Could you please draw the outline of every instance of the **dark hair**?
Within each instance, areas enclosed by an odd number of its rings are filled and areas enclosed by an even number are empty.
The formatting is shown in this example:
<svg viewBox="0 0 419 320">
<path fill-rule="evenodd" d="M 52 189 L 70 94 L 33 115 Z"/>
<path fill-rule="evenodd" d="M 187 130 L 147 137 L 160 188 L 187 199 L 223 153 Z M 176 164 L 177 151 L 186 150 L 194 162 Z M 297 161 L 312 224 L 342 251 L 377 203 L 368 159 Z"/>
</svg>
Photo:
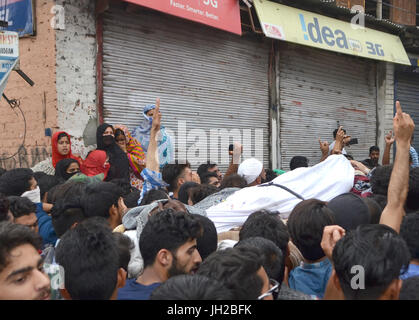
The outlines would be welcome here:
<svg viewBox="0 0 419 320">
<path fill-rule="evenodd" d="M 237 174 L 231 174 L 223 179 L 221 182 L 220 186 L 220 190 L 227 188 L 243 188 L 247 187 L 247 183 L 245 179 L 241 176 Z"/>
<path fill-rule="evenodd" d="M 308 167 L 308 160 L 306 157 L 302 156 L 294 156 L 291 160 L 289 166 L 291 171 L 297 168 L 304 167 Z"/>
<path fill-rule="evenodd" d="M 194 187 L 189 190 L 190 199 L 194 205 L 201 201 L 212 194 L 217 192 L 218 188 L 212 185 L 199 185 L 195 187 Z"/>
<path fill-rule="evenodd" d="M 124 270 L 128 272 L 128 267 L 131 256 L 130 252 L 134 249 L 135 246 L 131 239 L 127 236 L 123 234 L 118 232 L 114 232 L 113 235 L 115 239 L 117 245 L 119 256 L 119 268 L 123 268 Z"/>
<path fill-rule="evenodd" d="M 335 224 L 340 226 L 346 230 L 356 229 L 359 225 L 364 224 L 369 224 L 371 219 L 371 215 L 368 207 L 365 201 L 359 195 L 352 193 L 343 193 L 330 200 L 326 205 L 328 209 L 332 210 L 332 216 Z"/>
<path fill-rule="evenodd" d="M 410 168 L 409 179 L 409 189 L 406 201 L 406 210 L 407 212 L 411 212 L 418 211 L 419 209 L 419 167 L 414 167 L 416 168 Z"/>
<path fill-rule="evenodd" d="M 36 205 L 30 200 L 28 198 L 16 196 L 10 196 L 9 198 L 8 196 L 9 204 L 9 208 L 11 212 L 15 219 L 32 213 L 36 213 Z"/>
<path fill-rule="evenodd" d="M 151 189 L 153 190 L 149 190 L 144 196 L 140 204 L 140 206 L 148 205 L 157 200 L 166 199 L 170 198 L 169 197 L 167 193 L 164 190 L 160 189 Z"/>
<path fill-rule="evenodd" d="M 185 182 L 180 188 L 178 194 L 178 200 L 185 204 L 188 204 L 189 194 L 189 192 L 191 188 L 199 186 L 199 184 L 195 182 Z"/>
<path fill-rule="evenodd" d="M 214 163 L 212 163 L 208 161 L 207 163 L 203 164 L 200 165 L 197 170 L 197 173 L 200 177 L 202 183 L 202 176 L 207 173 L 209 173 L 209 169 L 211 169 L 218 165 Z"/>
<path fill-rule="evenodd" d="M 247 238 L 238 242 L 234 247 L 239 247 L 248 246 L 253 247 L 259 250 L 262 260 L 262 264 L 269 278 L 272 278 L 276 280 L 281 284 L 282 284 L 284 278 L 285 266 L 285 257 L 282 252 L 275 243 L 268 239 L 261 237 L 250 237 L 252 238 Z"/>
<path fill-rule="evenodd" d="M 370 216 L 370 223 L 373 224 L 378 224 L 380 220 L 383 209 L 381 207 L 378 202 L 371 197 L 365 197 L 367 198 L 362 198 L 364 202 L 368 207 L 369 212 Z"/>
<path fill-rule="evenodd" d="M 400 229 L 400 235 L 405 241 L 409 250 L 412 259 L 419 260 L 419 212 L 409 214 L 403 218 Z"/>
<path fill-rule="evenodd" d="M 8 216 L 9 206 L 9 202 L 7 198 L 4 194 L 0 193 L 0 222 L 4 221 L 8 221 L 9 217 Z"/>
<path fill-rule="evenodd" d="M 59 134 L 57 138 L 57 143 L 61 138 L 66 137 L 69 139 L 68 135 L 64 132 L 63 132 Z"/>
<path fill-rule="evenodd" d="M 381 212 L 383 211 L 387 204 L 387 197 L 386 195 L 376 194 L 372 194 L 369 198 L 373 200 L 377 203 L 381 210 Z M 373 223 L 372 221 L 371 223 Z"/>
<path fill-rule="evenodd" d="M 289 217 L 287 224 L 290 235 L 292 241 L 300 251 L 304 258 L 311 261 L 315 261 L 321 258 L 325 255 L 320 245 L 324 227 L 330 225 L 334 224 L 333 215 L 332 211 L 327 207 L 325 202 L 315 199 L 311 199 L 302 201 L 294 208 Z"/>
<path fill-rule="evenodd" d="M 27 244 L 32 245 L 37 251 L 41 249 L 42 241 L 41 237 L 36 233 L 26 226 L 21 225 L 6 221 L 2 221 L 4 222 L 0 222 L 0 272 L 6 268 L 10 262 L 9 260 L 11 251 L 17 247 Z"/>
<path fill-rule="evenodd" d="M 124 135 L 122 136 L 126 137 L 124 131 L 118 128 L 116 130 L 115 128 L 114 134 L 115 138 L 116 138 L 121 135 Z"/>
<path fill-rule="evenodd" d="M 0 177 L 0 192 L 8 196 L 21 196 L 25 192 L 30 190 L 30 181 L 34 176 L 33 170 L 26 168 L 17 168 L 8 171 L 1 176 Z"/>
<path fill-rule="evenodd" d="M 200 176 L 201 182 L 201 184 L 206 185 L 204 184 L 208 184 L 210 183 L 210 179 L 211 177 L 216 178 L 217 178 L 218 181 L 218 176 L 216 172 L 208 172 L 204 174 L 201 175 L 203 176 Z"/>
<path fill-rule="evenodd" d="M 42 172 L 35 172 L 34 175 L 40 189 L 41 199 L 41 201 L 44 197 L 45 193 L 49 192 L 52 188 L 56 186 L 65 182 L 63 179 L 56 176 L 50 175 L 48 175 Z"/>
<path fill-rule="evenodd" d="M 122 195 L 123 197 L 129 195 L 132 191 L 137 190 L 139 190 L 131 186 L 130 182 L 124 179 L 119 178 L 117 179 L 113 179 L 110 181 L 109 182 L 114 184 L 118 186 L 122 189 L 123 194 Z"/>
<path fill-rule="evenodd" d="M 58 238 L 59 238 L 76 223 L 79 223 L 84 220 L 85 216 L 82 208 L 79 199 L 67 200 L 63 199 L 59 199 L 55 204 L 51 212 L 52 224 L 56 234 Z"/>
<path fill-rule="evenodd" d="M 378 299 L 387 288 L 393 280 L 398 279 L 400 275 L 406 271 L 410 260 L 409 250 L 405 242 L 399 234 L 391 228 L 385 225 L 379 224 L 374 225 L 361 225 L 355 230 L 350 231 L 340 240 L 335 245 L 332 256 L 334 268 L 340 283 L 345 299 L 354 300 L 364 300 L 362 299 L 374 300 Z M 361 290 L 357 289 L 352 289 L 351 282 L 354 276 L 353 269 L 354 266 L 362 266 L 363 270 L 365 287 Z"/>
<path fill-rule="evenodd" d="M 55 204 L 59 200 L 71 200 L 75 198 L 80 198 L 84 194 L 85 188 L 88 184 L 86 182 L 78 181 L 69 181 L 64 184 L 60 184 L 54 187 L 48 192 L 47 197 L 47 203 Z"/>
<path fill-rule="evenodd" d="M 380 152 L 380 150 L 378 146 L 371 146 L 369 150 L 369 154 L 370 154 L 375 151 L 376 152 Z"/>
<path fill-rule="evenodd" d="M 206 276 L 219 281 L 228 289 L 232 292 L 234 300 L 256 300 L 261 295 L 261 291 L 263 287 L 263 281 L 257 273 L 262 266 L 260 255 L 258 250 L 252 247 L 236 247 L 214 252 L 201 264 L 197 274 Z"/>
<path fill-rule="evenodd" d="M 67 231 L 61 239 L 56 249 L 56 261 L 65 269 L 65 287 L 73 300 L 106 300 L 110 299 L 116 288 L 119 265 L 119 257 L 117 244 L 111 230 L 105 225 L 105 221 L 98 223 L 98 218 L 84 220 L 74 228 Z"/>
<path fill-rule="evenodd" d="M 419 300 L 419 276 L 414 276 L 403 280 L 402 287 L 400 291 L 399 300 Z"/>
<path fill-rule="evenodd" d="M 375 194 L 379 194 L 382 195 L 387 196 L 387 193 L 390 179 L 393 167 L 393 165 L 385 165 L 383 166 L 379 166 L 375 168 L 370 179 L 370 183 L 372 188 L 372 192 Z"/>
<path fill-rule="evenodd" d="M 81 199 L 81 203 L 86 217 L 93 217 L 97 216 L 106 218 L 107 220 L 109 217 L 109 209 L 114 205 L 118 208 L 118 202 L 119 198 L 123 196 L 123 190 L 118 186 L 110 182 L 99 182 L 86 185 L 84 193 Z"/>
<path fill-rule="evenodd" d="M 187 161 L 186 164 L 167 164 L 163 167 L 162 172 L 162 178 L 168 185 L 169 183 L 168 189 L 169 191 L 173 191 L 176 189 L 177 185 L 177 181 L 183 173 L 186 168 L 190 168 L 190 165 Z"/>
<path fill-rule="evenodd" d="M 80 164 L 76 159 L 70 158 L 66 158 L 61 160 L 56 164 L 55 171 L 55 177 L 62 179 L 65 181 L 66 181 L 73 175 L 66 172 L 69 166 L 73 163 L 77 163 L 79 166 L 80 168 Z"/>
<path fill-rule="evenodd" d="M 337 136 L 338 129 L 335 129 L 333 132 L 333 138 L 336 139 L 336 134 Z M 343 131 L 346 135 L 346 130 L 342 128 Z"/>
<path fill-rule="evenodd" d="M 179 211 L 175 211 L 171 209 L 166 209 L 152 215 L 149 219 L 141 233 L 139 242 L 140 252 L 144 261 L 144 268 L 150 266 L 154 263 L 157 253 L 162 249 L 167 249 L 175 256 L 178 248 L 191 239 L 196 239 L 202 235 L 202 229 L 200 223 L 196 218 L 184 212 Z"/>
<path fill-rule="evenodd" d="M 133 208 L 138 206 L 138 201 L 141 195 L 141 191 L 140 191 L 138 189 L 131 191 L 131 192 L 123 197 L 124 202 L 128 209 L 129 208 Z"/>
<path fill-rule="evenodd" d="M 213 222 L 208 218 L 204 216 L 197 214 L 192 214 L 199 222 L 201 224 L 203 232 L 201 236 L 197 238 L 197 249 L 202 259 L 205 260 L 209 255 L 217 250 L 217 245 L 218 241 L 217 232 L 216 228 Z"/>
<path fill-rule="evenodd" d="M 150 300 L 232 300 L 232 293 L 224 287 L 219 281 L 200 275 L 178 275 L 170 278 L 151 292 Z"/>
<path fill-rule="evenodd" d="M 274 171 L 270 169 L 267 169 L 265 170 L 266 178 L 265 182 L 269 182 L 273 180 L 277 177 L 278 177 L 278 174 Z"/>
<path fill-rule="evenodd" d="M 250 238 L 257 237 L 262 237 L 266 239 L 270 240 L 281 250 L 285 260 L 287 253 L 289 239 L 289 235 L 287 227 L 281 219 L 277 216 L 272 215 L 272 214 L 265 210 L 261 210 L 253 213 L 249 216 L 243 225 L 240 231 L 239 236 L 240 241 Z"/>
</svg>

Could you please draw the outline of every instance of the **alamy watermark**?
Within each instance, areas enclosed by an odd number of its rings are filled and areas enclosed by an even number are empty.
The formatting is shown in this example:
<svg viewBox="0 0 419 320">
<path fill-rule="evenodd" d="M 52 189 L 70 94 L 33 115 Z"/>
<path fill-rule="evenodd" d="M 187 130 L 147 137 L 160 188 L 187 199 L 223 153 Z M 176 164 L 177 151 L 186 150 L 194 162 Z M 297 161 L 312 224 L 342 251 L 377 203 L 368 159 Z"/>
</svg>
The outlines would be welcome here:
<svg viewBox="0 0 419 320">
<path fill-rule="evenodd" d="M 199 165 L 208 161 L 223 165 L 229 165 L 231 160 L 228 149 L 230 144 L 239 143 L 242 147 L 242 153 L 240 152 L 243 159 L 254 157 L 263 162 L 264 160 L 264 147 L 266 148 L 263 141 L 265 128 L 229 128 L 212 128 L 207 130 L 195 128 L 187 128 L 187 121 L 179 120 L 176 132 L 165 127 L 165 131 L 171 138 L 175 152 L 175 156 L 173 160 L 179 163 L 188 161 L 192 165 Z M 233 161 L 236 165 L 240 163 L 240 157 L 233 157 Z M 161 134 L 157 139 L 162 140 Z"/>
</svg>

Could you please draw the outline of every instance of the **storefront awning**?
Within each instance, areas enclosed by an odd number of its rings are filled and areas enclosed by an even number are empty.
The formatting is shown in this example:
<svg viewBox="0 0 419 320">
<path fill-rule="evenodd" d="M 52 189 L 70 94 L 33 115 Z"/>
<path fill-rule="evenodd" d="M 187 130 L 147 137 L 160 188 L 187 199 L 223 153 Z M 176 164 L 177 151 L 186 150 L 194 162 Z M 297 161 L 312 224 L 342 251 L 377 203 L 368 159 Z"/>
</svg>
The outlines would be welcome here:
<svg viewBox="0 0 419 320">
<path fill-rule="evenodd" d="M 397 36 L 368 28 L 361 28 L 357 25 L 324 16 L 314 13 L 294 8 L 264 0 L 253 0 L 263 31 L 267 37 L 318 48 L 361 57 L 407 65 L 411 64 L 401 41 Z"/>
<path fill-rule="evenodd" d="M 240 35 L 242 34 L 241 27 L 239 0 L 122 0 L 125 1 L 160 11 L 183 18 L 208 25 L 220 29 Z"/>
</svg>

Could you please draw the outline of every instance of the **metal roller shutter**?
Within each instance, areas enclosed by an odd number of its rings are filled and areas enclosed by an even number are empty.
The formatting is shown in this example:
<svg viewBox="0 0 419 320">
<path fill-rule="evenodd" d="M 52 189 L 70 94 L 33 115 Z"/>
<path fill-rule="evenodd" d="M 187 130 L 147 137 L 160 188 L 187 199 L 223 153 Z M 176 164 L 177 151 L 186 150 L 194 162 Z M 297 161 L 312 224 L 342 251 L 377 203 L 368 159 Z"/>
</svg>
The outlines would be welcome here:
<svg viewBox="0 0 419 320">
<path fill-rule="evenodd" d="M 140 123 L 144 106 L 155 102 L 156 96 L 161 98 L 162 123 L 168 129 L 172 130 L 176 136 L 175 150 L 179 152 L 178 159 L 185 159 L 185 153 L 180 153 L 179 136 L 178 131 L 179 121 L 186 120 L 187 134 L 203 136 L 196 129 L 205 129 L 208 146 L 211 140 L 209 134 L 211 129 L 238 129 L 248 144 L 250 138 L 246 136 L 251 130 L 252 148 L 252 155 L 262 155 L 266 166 L 269 162 L 269 109 L 268 60 L 269 48 L 267 43 L 248 39 L 184 20 L 151 11 L 127 14 L 116 7 L 106 13 L 104 20 L 103 53 L 104 119 L 111 124 L 122 123 L 132 129 Z M 194 167 L 208 159 L 215 160 L 224 171 L 228 166 L 228 144 L 233 141 L 223 143 L 222 138 L 227 135 L 221 132 L 218 140 L 208 148 L 208 157 L 196 160 Z M 193 141 L 187 141 L 188 159 L 191 163 L 192 148 Z M 263 129 L 263 134 L 258 134 L 255 128 Z M 245 147 L 244 157 L 250 149 Z"/>
<path fill-rule="evenodd" d="M 298 155 L 306 156 L 309 160 L 311 165 L 318 163 L 321 157 L 321 152 L 319 148 L 318 137 L 329 142 L 333 142 L 333 132 L 337 127 L 337 121 L 344 127 L 349 135 L 359 140 L 359 144 L 346 147 L 347 152 L 357 160 L 362 160 L 368 157 L 369 147 L 376 144 L 376 66 L 374 62 L 364 59 L 360 59 L 316 49 L 284 43 L 281 43 L 279 67 L 280 71 L 280 136 L 281 166 L 285 169 L 289 169 L 289 163 L 292 157 Z"/>
<path fill-rule="evenodd" d="M 419 74 L 413 73 L 397 73 L 397 77 L 396 100 L 399 99 L 404 112 L 410 114 L 415 124 L 415 129 L 414 134 L 415 138 L 412 144 L 416 151 L 419 151 Z"/>
</svg>

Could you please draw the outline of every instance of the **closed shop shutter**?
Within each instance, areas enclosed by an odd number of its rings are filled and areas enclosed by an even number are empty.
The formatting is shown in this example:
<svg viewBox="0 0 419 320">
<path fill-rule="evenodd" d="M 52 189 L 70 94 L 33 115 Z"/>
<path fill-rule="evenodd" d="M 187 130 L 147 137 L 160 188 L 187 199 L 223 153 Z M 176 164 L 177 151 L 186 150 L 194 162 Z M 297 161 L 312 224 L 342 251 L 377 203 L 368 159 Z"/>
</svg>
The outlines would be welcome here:
<svg viewBox="0 0 419 320">
<path fill-rule="evenodd" d="M 269 44 L 265 42 L 238 36 L 185 20 L 151 11 L 128 14 L 118 8 L 112 8 L 105 14 L 103 37 L 103 76 L 104 104 L 103 108 L 104 120 L 112 124 L 122 123 L 133 129 L 143 119 L 142 112 L 145 105 L 154 103 L 157 96 L 161 98 L 162 124 L 176 135 L 175 149 L 179 159 L 185 159 L 186 153 L 181 151 L 180 136 L 178 130 L 180 121 L 186 121 L 187 143 L 187 156 L 190 163 L 194 144 L 192 136 L 202 136 L 197 129 L 204 129 L 208 145 L 211 145 L 210 130 L 218 129 L 231 130 L 235 129 L 247 141 L 252 138 L 251 155 L 245 143 L 244 157 L 263 154 L 264 165 L 268 165 L 270 157 L 269 152 L 269 87 L 268 80 Z M 228 145 L 232 140 L 222 143 L 226 135 L 223 131 L 208 149 L 208 155 L 195 162 L 202 163 L 209 159 L 216 161 L 224 171 L 228 166 Z"/>
<path fill-rule="evenodd" d="M 415 124 L 415 138 L 412 144 L 416 151 L 419 151 L 419 74 L 411 72 L 412 73 L 397 73 L 396 78 L 396 87 L 396 100 L 399 99 L 401 105 L 404 112 L 410 114 Z"/>
<path fill-rule="evenodd" d="M 281 42 L 279 67 L 280 71 L 280 142 L 281 166 L 288 171 L 290 159 L 294 156 L 299 155 L 308 157 L 310 166 L 318 163 L 321 157 L 318 138 L 333 143 L 333 132 L 337 127 L 338 121 L 352 138 L 358 138 L 359 144 L 344 148 L 351 155 L 357 160 L 362 160 L 368 158 L 369 147 L 376 144 L 376 110 L 377 106 L 376 79 L 376 65 L 372 60 L 360 59 L 345 55 L 340 55 L 326 51 Z"/>
</svg>

